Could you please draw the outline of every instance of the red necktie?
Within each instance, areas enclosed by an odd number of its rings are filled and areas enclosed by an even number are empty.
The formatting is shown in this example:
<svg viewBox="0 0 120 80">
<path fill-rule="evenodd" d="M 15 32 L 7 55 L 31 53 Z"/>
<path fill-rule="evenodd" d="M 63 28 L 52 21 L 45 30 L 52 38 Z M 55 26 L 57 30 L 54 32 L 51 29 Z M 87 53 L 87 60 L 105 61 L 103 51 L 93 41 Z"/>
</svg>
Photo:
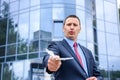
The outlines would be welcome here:
<svg viewBox="0 0 120 80">
<path fill-rule="evenodd" d="M 73 46 L 74 46 L 74 49 L 77 57 L 82 67 L 83 67 L 83 65 L 82 60 L 77 48 L 77 43 L 75 42 Z"/>
</svg>

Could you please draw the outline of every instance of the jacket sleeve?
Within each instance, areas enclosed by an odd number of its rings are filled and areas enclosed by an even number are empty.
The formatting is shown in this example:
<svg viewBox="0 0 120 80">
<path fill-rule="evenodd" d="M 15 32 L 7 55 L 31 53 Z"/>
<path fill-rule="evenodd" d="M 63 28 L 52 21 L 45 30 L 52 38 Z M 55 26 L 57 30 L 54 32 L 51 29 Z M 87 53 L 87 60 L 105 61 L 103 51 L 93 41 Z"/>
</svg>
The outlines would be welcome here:
<svg viewBox="0 0 120 80">
<path fill-rule="evenodd" d="M 88 49 L 82 46 L 82 47 L 84 50 L 87 56 L 89 69 L 89 77 L 95 76 L 96 78 L 97 76 L 97 80 L 103 80 L 103 78 L 101 74 L 99 68 L 98 70 L 98 66 L 93 56 L 91 51 Z"/>
<path fill-rule="evenodd" d="M 93 56 L 91 50 L 90 52 L 92 59 L 93 65 L 93 69 L 92 73 L 93 71 L 92 76 L 98 77 L 97 78 L 97 80 L 103 80 L 103 78 L 101 74 L 99 68 L 98 70 L 98 66 Z"/>
<path fill-rule="evenodd" d="M 43 58 L 43 59 L 42 63 L 45 68 L 46 68 L 46 72 L 50 74 L 54 73 L 53 72 L 53 71 L 48 70 L 47 63 L 48 65 L 48 60 L 50 55 L 47 53 Z M 49 44 L 51 45 L 48 45 L 48 49 L 52 51 L 54 51 L 52 52 L 56 55 L 60 55 L 58 54 L 59 52 L 58 53 L 57 43 L 53 41 Z"/>
</svg>

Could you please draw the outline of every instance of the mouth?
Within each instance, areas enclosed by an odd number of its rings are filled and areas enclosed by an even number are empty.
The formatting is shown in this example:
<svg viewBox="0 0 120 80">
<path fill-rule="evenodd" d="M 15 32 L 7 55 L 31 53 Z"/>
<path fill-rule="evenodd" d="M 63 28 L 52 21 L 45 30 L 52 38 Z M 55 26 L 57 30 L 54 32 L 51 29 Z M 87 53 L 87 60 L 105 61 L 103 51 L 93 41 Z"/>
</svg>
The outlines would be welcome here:
<svg viewBox="0 0 120 80">
<path fill-rule="evenodd" d="M 69 34 L 72 35 L 76 32 L 73 31 L 69 31 Z"/>
</svg>

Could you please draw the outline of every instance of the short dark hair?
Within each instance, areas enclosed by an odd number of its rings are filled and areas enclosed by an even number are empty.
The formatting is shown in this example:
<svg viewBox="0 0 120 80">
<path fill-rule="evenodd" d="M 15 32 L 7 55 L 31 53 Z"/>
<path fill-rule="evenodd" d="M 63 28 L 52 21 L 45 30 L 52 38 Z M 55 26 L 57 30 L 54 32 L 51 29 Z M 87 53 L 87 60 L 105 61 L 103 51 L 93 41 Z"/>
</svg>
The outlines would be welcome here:
<svg viewBox="0 0 120 80">
<path fill-rule="evenodd" d="M 70 15 L 66 17 L 63 23 L 64 26 L 66 21 L 66 20 L 71 17 L 72 18 L 77 18 L 79 20 L 79 24 L 81 24 L 79 17 L 75 15 Z"/>
</svg>

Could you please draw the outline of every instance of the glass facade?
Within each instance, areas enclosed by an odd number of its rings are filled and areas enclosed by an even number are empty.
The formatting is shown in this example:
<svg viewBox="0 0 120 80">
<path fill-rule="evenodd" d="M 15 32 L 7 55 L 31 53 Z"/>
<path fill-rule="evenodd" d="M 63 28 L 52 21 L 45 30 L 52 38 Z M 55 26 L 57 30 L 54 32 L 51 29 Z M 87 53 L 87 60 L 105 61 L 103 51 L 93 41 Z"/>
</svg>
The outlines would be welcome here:
<svg viewBox="0 0 120 80">
<path fill-rule="evenodd" d="M 64 34 L 62 33 L 62 29 L 63 21 L 65 17 L 71 14 L 75 14 L 76 15 L 80 18 L 82 27 L 81 33 L 80 33 L 78 38 L 78 42 L 91 50 L 95 58 L 95 59 L 99 66 L 99 68 L 105 80 L 120 80 L 120 63 L 119 65 L 120 57 L 120 36 L 118 16 L 117 7 L 117 0 L 68 0 L 70 1 L 64 0 L 0 0 L 0 80 L 54 80 L 54 78 L 50 75 L 46 75 L 44 68 L 39 64 L 43 61 L 42 60 L 43 56 L 46 54 L 45 50 L 47 46 L 51 40 L 61 40 L 64 38 Z"/>
</svg>

